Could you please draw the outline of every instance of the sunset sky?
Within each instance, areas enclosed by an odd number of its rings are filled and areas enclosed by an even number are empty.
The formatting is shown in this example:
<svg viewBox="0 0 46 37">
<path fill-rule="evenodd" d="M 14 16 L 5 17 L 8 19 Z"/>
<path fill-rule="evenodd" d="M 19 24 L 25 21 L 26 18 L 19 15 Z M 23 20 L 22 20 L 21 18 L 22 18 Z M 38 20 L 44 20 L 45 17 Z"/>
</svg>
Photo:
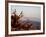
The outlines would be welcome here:
<svg viewBox="0 0 46 37">
<path fill-rule="evenodd" d="M 16 8 L 16 13 L 18 16 L 21 12 L 22 10 L 23 12 L 23 16 L 24 14 L 23 18 L 24 17 L 36 18 L 41 19 L 40 15 L 41 11 L 41 8 L 40 7 L 32 6 L 23 6 L 15 5 L 11 5 L 11 9 L 12 13 Z"/>
</svg>

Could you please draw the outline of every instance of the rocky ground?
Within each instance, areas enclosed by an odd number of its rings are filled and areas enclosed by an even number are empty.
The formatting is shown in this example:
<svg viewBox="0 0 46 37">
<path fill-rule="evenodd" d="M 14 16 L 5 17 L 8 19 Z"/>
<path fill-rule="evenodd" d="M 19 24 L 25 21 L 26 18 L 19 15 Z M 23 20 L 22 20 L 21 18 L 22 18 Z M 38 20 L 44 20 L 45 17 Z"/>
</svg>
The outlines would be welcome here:
<svg viewBox="0 0 46 37">
<path fill-rule="evenodd" d="M 14 27 L 11 28 L 12 31 L 18 31 L 29 30 L 39 30 L 40 28 L 40 26 L 35 26 L 34 23 L 28 22 L 24 21 L 26 22 L 21 22 L 23 21 L 19 22 L 21 21 L 17 22 L 16 22 L 14 26 Z"/>
</svg>

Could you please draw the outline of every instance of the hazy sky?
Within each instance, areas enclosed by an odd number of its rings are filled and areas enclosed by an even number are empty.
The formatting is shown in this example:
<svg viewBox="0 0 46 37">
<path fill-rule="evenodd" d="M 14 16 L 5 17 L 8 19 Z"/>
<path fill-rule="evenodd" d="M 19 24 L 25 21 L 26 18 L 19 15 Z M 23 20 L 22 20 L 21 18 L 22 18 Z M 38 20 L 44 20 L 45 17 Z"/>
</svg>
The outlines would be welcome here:
<svg viewBox="0 0 46 37">
<path fill-rule="evenodd" d="M 36 18 L 39 18 L 40 20 L 40 16 L 41 8 L 40 7 L 32 6 L 21 6 L 15 5 L 11 5 L 12 11 L 11 9 L 12 13 L 16 8 L 17 13 L 15 14 L 19 15 L 21 12 L 22 10 L 23 12 L 24 17 Z"/>
</svg>

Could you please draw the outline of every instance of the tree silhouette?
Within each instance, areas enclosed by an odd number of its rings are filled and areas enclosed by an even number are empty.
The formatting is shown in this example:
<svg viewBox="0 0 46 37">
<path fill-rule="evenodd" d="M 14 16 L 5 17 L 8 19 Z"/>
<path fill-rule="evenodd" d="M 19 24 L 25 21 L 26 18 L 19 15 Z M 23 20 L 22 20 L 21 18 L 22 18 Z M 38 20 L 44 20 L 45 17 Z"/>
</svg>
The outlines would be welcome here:
<svg viewBox="0 0 46 37">
<path fill-rule="evenodd" d="M 16 13 L 16 8 L 15 11 L 13 12 L 14 16 Z"/>
<path fill-rule="evenodd" d="M 22 10 L 19 16 L 22 17 L 23 17 L 23 12 Z"/>
</svg>

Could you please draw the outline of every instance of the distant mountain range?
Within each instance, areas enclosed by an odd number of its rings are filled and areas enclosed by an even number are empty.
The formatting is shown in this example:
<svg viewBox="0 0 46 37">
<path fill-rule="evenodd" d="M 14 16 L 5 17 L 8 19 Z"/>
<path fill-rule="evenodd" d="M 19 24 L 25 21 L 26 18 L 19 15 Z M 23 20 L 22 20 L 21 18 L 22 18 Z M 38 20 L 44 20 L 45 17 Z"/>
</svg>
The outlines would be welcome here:
<svg viewBox="0 0 46 37">
<path fill-rule="evenodd" d="M 40 19 L 36 18 L 35 19 L 31 19 L 26 17 L 27 18 L 20 19 L 19 22 L 22 23 L 27 23 L 31 24 L 31 23 L 36 26 L 40 26 L 40 22 L 41 24 Z"/>
</svg>

